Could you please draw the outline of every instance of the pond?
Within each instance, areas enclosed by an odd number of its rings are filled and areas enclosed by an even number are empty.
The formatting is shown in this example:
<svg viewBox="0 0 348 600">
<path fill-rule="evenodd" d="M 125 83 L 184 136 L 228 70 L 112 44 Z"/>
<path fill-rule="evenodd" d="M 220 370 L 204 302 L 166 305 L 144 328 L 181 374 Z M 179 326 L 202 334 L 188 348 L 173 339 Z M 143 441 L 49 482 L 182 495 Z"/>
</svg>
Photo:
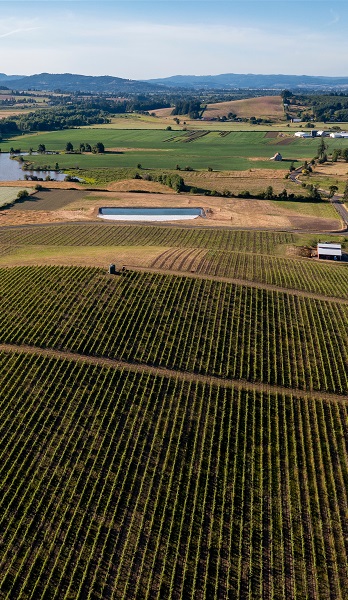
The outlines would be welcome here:
<svg viewBox="0 0 348 600">
<path fill-rule="evenodd" d="M 39 178 L 44 180 L 48 176 L 52 179 L 59 181 L 64 181 L 66 176 L 64 173 L 60 173 L 52 170 L 50 171 L 23 171 L 21 167 L 21 163 L 14 159 L 10 158 L 11 155 L 8 153 L 0 153 L 0 181 L 16 181 L 21 180 L 22 182 L 25 178 L 25 174 Z"/>
<path fill-rule="evenodd" d="M 204 217 L 205 215 L 203 208 L 181 208 L 175 207 L 171 208 L 163 207 L 152 208 L 144 207 L 114 207 L 104 207 L 99 209 L 99 217 L 104 219 L 130 221 L 169 221 L 194 219 L 200 216 Z"/>
</svg>

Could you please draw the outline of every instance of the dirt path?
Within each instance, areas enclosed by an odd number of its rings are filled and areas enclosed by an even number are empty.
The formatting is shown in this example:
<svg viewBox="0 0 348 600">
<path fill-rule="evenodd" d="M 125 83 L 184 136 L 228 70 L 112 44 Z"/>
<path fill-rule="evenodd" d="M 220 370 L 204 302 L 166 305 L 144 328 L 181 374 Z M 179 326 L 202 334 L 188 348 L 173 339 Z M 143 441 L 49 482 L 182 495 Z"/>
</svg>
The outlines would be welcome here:
<svg viewBox="0 0 348 600">
<path fill-rule="evenodd" d="M 182 381 L 191 381 L 250 391 L 278 394 L 294 395 L 298 398 L 309 399 L 318 399 L 339 402 L 346 404 L 348 403 L 348 396 L 340 395 L 317 391 L 306 391 L 261 383 L 249 382 L 245 380 L 226 379 L 212 376 L 208 376 L 181 371 L 172 370 L 167 368 L 151 366 L 143 363 L 136 364 L 120 360 L 89 356 L 74 353 L 66 351 L 61 351 L 53 349 L 45 349 L 25 345 L 19 346 L 11 344 L 0 344 L 0 352 L 15 353 L 22 353 L 52 358 L 69 360 L 116 369 L 126 369 L 136 373 L 146 373 L 171 378 L 176 378 Z"/>
</svg>

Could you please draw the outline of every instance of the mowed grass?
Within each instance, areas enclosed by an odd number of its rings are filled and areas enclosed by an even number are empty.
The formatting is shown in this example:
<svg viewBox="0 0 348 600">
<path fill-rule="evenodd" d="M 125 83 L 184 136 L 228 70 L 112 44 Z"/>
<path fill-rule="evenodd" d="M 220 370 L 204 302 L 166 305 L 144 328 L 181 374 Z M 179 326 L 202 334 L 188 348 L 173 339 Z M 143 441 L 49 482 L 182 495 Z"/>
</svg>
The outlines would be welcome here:
<svg viewBox="0 0 348 600">
<path fill-rule="evenodd" d="M 206 169 L 210 167 L 217 170 L 244 170 L 252 168 L 263 168 L 287 170 L 292 160 L 310 159 L 317 153 L 318 140 L 294 138 L 290 133 L 288 137 L 270 138 L 262 131 L 239 131 L 222 134 L 218 131 L 211 131 L 194 140 L 190 140 L 190 132 L 154 130 L 128 130 L 80 128 L 78 129 L 28 135 L 10 139 L 2 143 L 2 149 L 6 151 L 14 145 L 24 151 L 37 148 L 39 144 L 45 144 L 47 150 L 64 151 L 67 142 L 71 142 L 76 150 L 81 142 L 93 144 L 101 141 L 109 151 L 103 155 L 85 154 L 63 154 L 51 157 L 47 155 L 30 157 L 34 165 L 53 164 L 57 161 L 62 169 L 79 167 L 85 168 L 136 167 L 139 162 L 144 168 L 174 169 L 178 163 L 182 169 L 189 166 L 195 169 Z M 335 148 L 344 148 L 348 146 L 348 140 L 328 140 L 328 152 Z M 284 161 L 277 163 L 268 159 L 278 151 L 283 155 Z"/>
<path fill-rule="evenodd" d="M 25 189 L 27 188 L 9 187 L 0 187 L 0 208 L 10 203 L 14 202 L 17 197 L 18 193 L 21 189 Z M 32 190 L 28 189 L 29 194 Z"/>
</svg>

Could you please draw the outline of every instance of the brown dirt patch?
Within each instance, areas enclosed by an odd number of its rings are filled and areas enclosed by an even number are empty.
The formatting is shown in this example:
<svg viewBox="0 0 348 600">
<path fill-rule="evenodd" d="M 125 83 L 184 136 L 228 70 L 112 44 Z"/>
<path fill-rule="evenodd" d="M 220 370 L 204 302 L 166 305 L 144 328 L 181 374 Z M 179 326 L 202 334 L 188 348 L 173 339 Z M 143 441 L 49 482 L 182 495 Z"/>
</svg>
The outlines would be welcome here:
<svg viewBox="0 0 348 600">
<path fill-rule="evenodd" d="M 251 98 L 243 100 L 237 100 L 233 101 L 208 104 L 203 116 L 208 119 L 210 118 L 226 116 L 231 112 L 235 114 L 239 117 L 244 117 L 249 118 L 253 116 L 258 117 L 278 119 L 282 118 L 284 115 L 282 100 L 280 96 L 265 96 L 258 98 Z"/>
<path fill-rule="evenodd" d="M 11 225 L 79 221 L 99 221 L 98 214 L 98 209 L 103 206 L 108 206 L 187 207 L 203 207 L 206 213 L 206 218 L 199 217 L 191 221 L 175 221 L 178 225 L 211 227 L 220 226 L 242 228 L 259 228 L 288 230 L 297 229 L 307 231 L 328 231 L 337 228 L 337 222 L 325 219 L 299 215 L 293 211 L 281 208 L 266 200 L 218 198 L 170 193 L 164 194 L 115 191 L 113 192 L 93 192 L 93 195 L 86 196 L 69 204 L 69 208 L 52 211 L 30 211 L 18 210 L 14 207 L 8 210 L 0 211 L 0 225 L 6 226 Z"/>
<path fill-rule="evenodd" d="M 318 174 L 328 176 L 344 176 L 346 180 L 348 173 L 348 163 L 344 162 L 332 162 L 334 163 L 329 163 L 321 165 L 315 165 L 315 174 Z"/>
<path fill-rule="evenodd" d="M 173 107 L 169 107 L 171 108 L 165 108 L 148 111 L 151 113 L 153 113 L 158 117 L 167 117 L 171 116 L 172 110 L 173 112 Z M 180 119 L 181 121 L 181 117 L 179 117 Z"/>
<path fill-rule="evenodd" d="M 285 137 L 281 139 L 277 142 L 277 145 L 280 145 L 285 146 L 290 145 L 294 142 L 294 138 L 292 137 Z"/>
<path fill-rule="evenodd" d="M 20 211 L 38 211 L 48 211 L 59 210 L 66 207 L 70 204 L 86 196 L 86 192 L 78 190 L 62 190 L 57 189 L 53 190 L 47 190 L 35 193 L 26 200 L 22 202 L 17 202 L 15 205 L 15 210 Z"/>
<path fill-rule="evenodd" d="M 39 182 L 42 187 L 48 189 L 63 189 L 68 190 L 73 189 L 77 189 L 84 190 L 83 186 L 77 183 L 67 182 L 55 182 L 51 181 L 47 182 L 43 181 L 44 182 Z M 18 189 L 23 189 L 23 185 L 27 188 L 31 187 L 34 188 L 38 182 L 34 181 L 10 181 L 6 182 L 4 181 L 0 181 L 0 187 L 18 187 Z"/>
<path fill-rule="evenodd" d="M 273 139 L 278 137 L 279 133 L 280 132 L 273 131 L 269 131 L 265 134 L 265 138 L 268 138 Z"/>
</svg>

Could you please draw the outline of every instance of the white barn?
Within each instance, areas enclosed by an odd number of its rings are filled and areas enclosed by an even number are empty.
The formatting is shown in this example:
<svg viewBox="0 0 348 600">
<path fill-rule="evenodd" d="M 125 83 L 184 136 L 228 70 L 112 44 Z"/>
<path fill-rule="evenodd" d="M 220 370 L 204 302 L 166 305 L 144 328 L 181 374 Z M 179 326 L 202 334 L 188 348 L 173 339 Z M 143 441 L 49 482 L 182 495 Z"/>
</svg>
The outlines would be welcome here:
<svg viewBox="0 0 348 600">
<path fill-rule="evenodd" d="M 325 242 L 319 242 L 317 245 L 317 250 L 318 258 L 327 259 L 341 260 L 342 254 L 341 244 Z"/>
</svg>

